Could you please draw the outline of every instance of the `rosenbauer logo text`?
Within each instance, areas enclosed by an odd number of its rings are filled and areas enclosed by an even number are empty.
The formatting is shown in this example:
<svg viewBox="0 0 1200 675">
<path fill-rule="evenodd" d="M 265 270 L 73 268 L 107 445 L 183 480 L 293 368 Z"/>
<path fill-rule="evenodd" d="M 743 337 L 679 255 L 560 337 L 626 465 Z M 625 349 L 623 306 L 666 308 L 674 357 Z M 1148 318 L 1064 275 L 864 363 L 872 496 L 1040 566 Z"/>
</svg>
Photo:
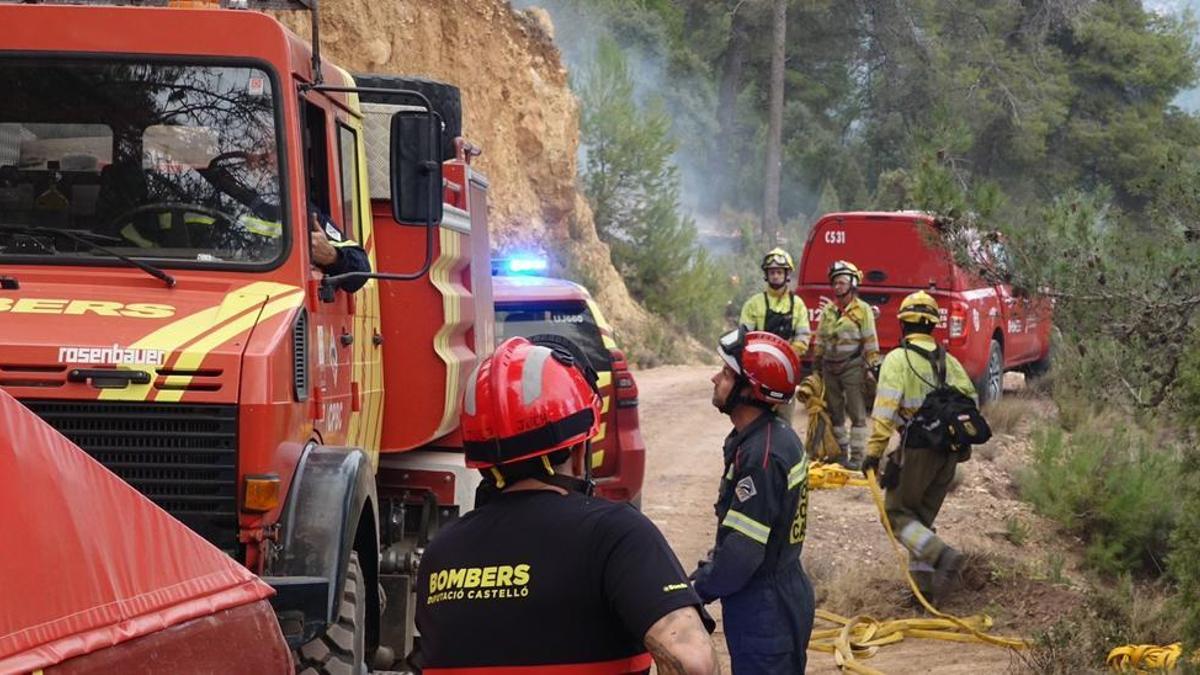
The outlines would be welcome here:
<svg viewBox="0 0 1200 675">
<path fill-rule="evenodd" d="M 166 351 L 150 349 L 125 348 L 113 343 L 112 347 L 59 347 L 58 358 L 60 363 L 118 365 L 124 364 L 155 365 L 160 366 L 164 364 L 166 359 Z"/>
</svg>

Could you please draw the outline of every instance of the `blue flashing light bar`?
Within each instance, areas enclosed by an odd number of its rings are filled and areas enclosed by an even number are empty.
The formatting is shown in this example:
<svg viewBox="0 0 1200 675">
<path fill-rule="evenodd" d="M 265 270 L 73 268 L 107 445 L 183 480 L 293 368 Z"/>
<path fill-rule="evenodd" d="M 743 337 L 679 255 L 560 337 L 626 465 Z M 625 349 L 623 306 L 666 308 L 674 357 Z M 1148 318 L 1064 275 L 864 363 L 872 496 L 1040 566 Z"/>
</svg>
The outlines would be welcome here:
<svg viewBox="0 0 1200 675">
<path fill-rule="evenodd" d="M 513 276 L 528 275 L 537 275 L 544 274 L 548 269 L 548 262 L 546 258 L 530 254 L 522 254 L 504 258 L 493 258 L 491 267 L 493 275 Z"/>
<path fill-rule="evenodd" d="M 548 269 L 547 259 L 530 256 L 519 256 L 508 259 L 508 272 L 515 274 L 539 273 L 544 272 Z"/>
</svg>

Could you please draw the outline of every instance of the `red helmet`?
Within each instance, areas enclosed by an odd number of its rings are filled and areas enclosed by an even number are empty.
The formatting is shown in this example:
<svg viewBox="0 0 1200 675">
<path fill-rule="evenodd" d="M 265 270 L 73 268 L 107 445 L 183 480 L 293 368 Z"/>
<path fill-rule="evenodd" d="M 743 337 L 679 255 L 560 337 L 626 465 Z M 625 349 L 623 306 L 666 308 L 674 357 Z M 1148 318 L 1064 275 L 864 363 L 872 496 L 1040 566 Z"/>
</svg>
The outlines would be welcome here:
<svg viewBox="0 0 1200 675">
<path fill-rule="evenodd" d="M 744 326 L 721 337 L 718 352 L 725 363 L 751 384 L 751 395 L 753 399 L 772 404 L 783 404 L 791 400 L 798 384 L 800 371 L 799 359 L 789 343 L 779 336 L 763 331 L 745 331 Z"/>
<path fill-rule="evenodd" d="M 585 374 L 587 369 L 572 357 L 569 349 L 535 344 L 522 337 L 513 337 L 504 341 L 493 354 L 482 361 L 468 379 L 462 408 L 461 421 L 467 467 L 482 469 L 513 463 L 548 454 L 590 439 L 598 432 L 601 404 L 597 389 Z"/>
</svg>

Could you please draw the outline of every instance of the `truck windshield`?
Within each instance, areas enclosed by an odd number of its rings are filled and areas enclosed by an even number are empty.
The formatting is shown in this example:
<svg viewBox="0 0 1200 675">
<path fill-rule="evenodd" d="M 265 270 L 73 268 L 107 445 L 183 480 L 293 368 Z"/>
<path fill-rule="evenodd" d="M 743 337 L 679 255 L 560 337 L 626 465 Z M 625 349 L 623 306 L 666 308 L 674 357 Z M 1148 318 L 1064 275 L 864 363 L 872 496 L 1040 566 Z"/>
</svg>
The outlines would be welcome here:
<svg viewBox="0 0 1200 675">
<path fill-rule="evenodd" d="M 69 258 L 96 261 L 108 257 L 72 238 L 41 234 L 28 228 L 68 230 L 128 257 L 154 259 L 159 266 L 175 263 L 239 265 L 271 263 L 283 253 L 286 230 L 283 226 L 275 92 L 267 72 L 253 67 L 97 60 L 40 59 L 0 57 L 0 82 L 7 82 L 13 95 L 0 98 L 0 258 L 10 263 Z"/>
</svg>

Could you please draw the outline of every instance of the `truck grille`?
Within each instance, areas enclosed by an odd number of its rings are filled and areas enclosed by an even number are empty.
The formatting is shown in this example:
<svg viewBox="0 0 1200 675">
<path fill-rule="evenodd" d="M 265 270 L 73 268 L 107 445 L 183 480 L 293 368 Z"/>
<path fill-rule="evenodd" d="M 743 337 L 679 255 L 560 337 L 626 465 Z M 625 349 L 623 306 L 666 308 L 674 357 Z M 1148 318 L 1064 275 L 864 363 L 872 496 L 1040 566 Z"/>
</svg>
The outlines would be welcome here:
<svg viewBox="0 0 1200 675">
<path fill-rule="evenodd" d="M 140 403 L 91 401 L 23 400 L 24 404 L 57 430 L 148 498 L 218 547 L 232 554 L 237 553 L 237 407 L 224 405 L 163 405 Z"/>
</svg>

